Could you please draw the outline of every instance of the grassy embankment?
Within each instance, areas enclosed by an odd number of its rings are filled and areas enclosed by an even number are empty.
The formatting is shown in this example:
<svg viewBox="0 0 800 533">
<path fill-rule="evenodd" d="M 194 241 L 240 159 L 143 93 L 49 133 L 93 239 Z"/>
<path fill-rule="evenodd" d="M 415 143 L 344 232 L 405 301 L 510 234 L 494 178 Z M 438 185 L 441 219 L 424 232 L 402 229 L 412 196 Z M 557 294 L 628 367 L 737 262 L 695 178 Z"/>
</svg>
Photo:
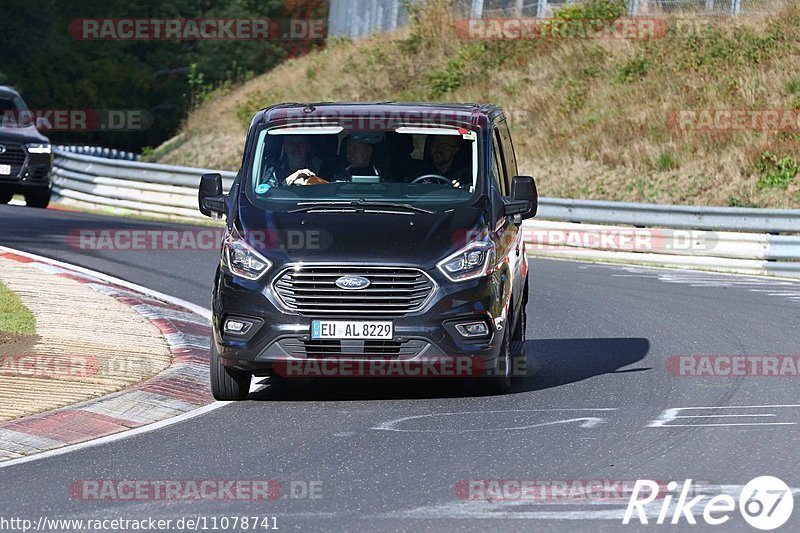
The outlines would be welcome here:
<svg viewBox="0 0 800 533">
<path fill-rule="evenodd" d="M 667 203 L 800 208 L 800 132 L 688 131 L 672 126 L 667 118 L 675 111 L 690 109 L 800 110 L 800 7 L 780 8 L 772 17 L 709 18 L 687 30 L 687 23 L 669 17 L 666 35 L 648 40 L 557 38 L 510 41 L 480 41 L 460 39 L 454 25 L 459 16 L 447 8 L 447 2 L 435 0 L 414 16 L 411 26 L 396 33 L 371 37 L 360 41 L 330 40 L 325 48 L 298 59 L 291 60 L 241 86 L 221 90 L 187 118 L 180 134 L 154 151 L 154 161 L 214 168 L 237 169 L 247 126 L 255 110 L 282 101 L 382 101 L 387 100 L 492 102 L 502 105 L 510 116 L 521 172 L 536 176 L 543 196 Z M 567 17 L 595 17 L 591 7 L 573 7 Z M 616 0 L 594 0 L 606 8 Z"/>
</svg>

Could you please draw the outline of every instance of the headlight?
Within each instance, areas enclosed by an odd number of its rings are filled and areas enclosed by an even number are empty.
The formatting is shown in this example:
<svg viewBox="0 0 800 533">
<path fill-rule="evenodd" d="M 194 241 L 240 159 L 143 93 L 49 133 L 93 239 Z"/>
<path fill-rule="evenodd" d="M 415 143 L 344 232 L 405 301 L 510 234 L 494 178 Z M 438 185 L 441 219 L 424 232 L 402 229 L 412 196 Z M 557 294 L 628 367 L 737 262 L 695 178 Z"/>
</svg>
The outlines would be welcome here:
<svg viewBox="0 0 800 533">
<path fill-rule="evenodd" d="M 449 256 L 437 264 L 438 269 L 451 281 L 462 281 L 476 278 L 487 274 L 487 270 L 494 262 L 495 253 L 494 244 L 489 240 L 469 244 L 457 252 Z"/>
<path fill-rule="evenodd" d="M 51 149 L 51 145 L 47 143 L 31 143 L 29 144 L 25 144 L 27 151 L 32 154 L 51 154 L 52 150 Z"/>
<path fill-rule="evenodd" d="M 233 236 L 226 237 L 223 247 L 223 263 L 233 274 L 249 280 L 257 280 L 272 266 L 270 261 L 264 257 L 244 241 Z"/>
</svg>

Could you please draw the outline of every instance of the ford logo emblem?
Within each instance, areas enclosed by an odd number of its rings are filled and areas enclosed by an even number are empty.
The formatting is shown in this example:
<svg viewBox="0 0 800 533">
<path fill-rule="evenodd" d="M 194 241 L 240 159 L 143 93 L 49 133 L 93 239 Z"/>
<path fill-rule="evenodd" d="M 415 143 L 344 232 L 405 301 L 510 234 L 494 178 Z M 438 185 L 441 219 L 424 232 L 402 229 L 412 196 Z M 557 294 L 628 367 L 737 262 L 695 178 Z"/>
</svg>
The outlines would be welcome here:
<svg viewBox="0 0 800 533">
<path fill-rule="evenodd" d="M 0 154 L 5 153 L 6 151 L 6 146 L 1 144 L 0 145 Z"/>
<path fill-rule="evenodd" d="M 359 276 L 348 275 L 340 277 L 335 281 L 335 285 L 340 288 L 346 290 L 358 290 L 367 288 L 371 282 L 366 278 Z"/>
</svg>

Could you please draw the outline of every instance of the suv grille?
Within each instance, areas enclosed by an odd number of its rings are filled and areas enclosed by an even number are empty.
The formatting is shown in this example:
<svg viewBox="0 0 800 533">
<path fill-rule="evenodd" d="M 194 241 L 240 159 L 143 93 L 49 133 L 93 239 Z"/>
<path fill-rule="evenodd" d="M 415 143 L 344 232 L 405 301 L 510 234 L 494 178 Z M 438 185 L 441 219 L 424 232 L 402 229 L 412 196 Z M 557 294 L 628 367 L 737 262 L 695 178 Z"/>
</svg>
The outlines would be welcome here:
<svg viewBox="0 0 800 533">
<path fill-rule="evenodd" d="M 403 267 L 337 266 L 327 266 L 309 265 L 297 270 L 290 268 L 280 274 L 274 283 L 276 294 L 287 308 L 302 314 L 319 315 L 342 314 L 397 315 L 420 310 L 434 289 L 434 282 L 419 269 Z M 364 289 L 354 290 L 342 289 L 335 284 L 336 280 L 343 276 L 359 276 L 370 280 L 370 285 Z"/>
<path fill-rule="evenodd" d="M 393 359 L 403 356 L 409 357 L 419 355 L 429 345 L 425 340 L 412 339 L 404 341 L 369 340 L 365 341 L 361 340 L 316 340 L 284 339 L 279 343 L 289 354 L 295 357 L 305 357 L 315 359 L 335 358 L 358 359 Z"/>
<path fill-rule="evenodd" d="M 0 154 L 0 164 L 9 165 L 11 166 L 11 173 L 10 177 L 15 177 L 19 175 L 20 171 L 26 160 L 26 151 L 20 144 L 8 144 L 0 142 L 1 145 L 5 147 L 5 151 Z M 0 175 L 0 178 L 10 176 Z"/>
</svg>

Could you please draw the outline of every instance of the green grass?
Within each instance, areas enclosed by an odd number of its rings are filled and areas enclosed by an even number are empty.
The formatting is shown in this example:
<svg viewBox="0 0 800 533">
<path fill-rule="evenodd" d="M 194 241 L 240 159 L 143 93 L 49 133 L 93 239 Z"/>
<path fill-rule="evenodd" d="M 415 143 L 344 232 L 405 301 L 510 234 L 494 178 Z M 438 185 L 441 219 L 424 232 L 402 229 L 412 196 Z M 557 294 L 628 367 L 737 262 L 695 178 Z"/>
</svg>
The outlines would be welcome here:
<svg viewBox="0 0 800 533">
<path fill-rule="evenodd" d="M 781 157 L 769 152 L 764 152 L 758 158 L 754 166 L 759 175 L 756 186 L 758 190 L 773 188 L 784 190 L 788 189 L 790 183 L 800 171 L 800 163 L 788 155 Z"/>
<path fill-rule="evenodd" d="M 0 332 L 3 332 L 26 335 L 34 335 L 36 331 L 36 323 L 35 318 L 31 311 L 23 305 L 18 296 L 0 282 Z"/>
</svg>

